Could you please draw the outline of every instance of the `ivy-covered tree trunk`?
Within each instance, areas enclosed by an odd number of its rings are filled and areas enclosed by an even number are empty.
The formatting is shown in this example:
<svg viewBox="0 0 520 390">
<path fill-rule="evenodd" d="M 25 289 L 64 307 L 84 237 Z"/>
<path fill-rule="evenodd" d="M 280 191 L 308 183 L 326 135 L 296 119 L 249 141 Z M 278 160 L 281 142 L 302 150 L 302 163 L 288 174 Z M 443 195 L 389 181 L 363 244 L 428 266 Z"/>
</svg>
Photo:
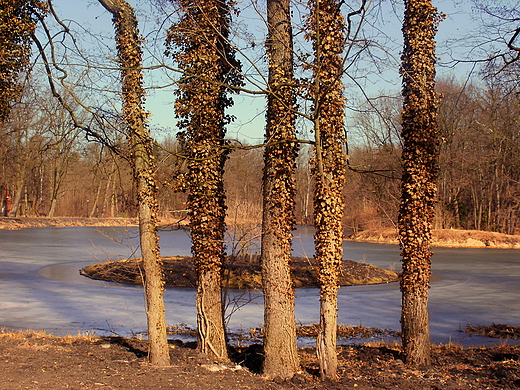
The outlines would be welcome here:
<svg viewBox="0 0 520 390">
<path fill-rule="evenodd" d="M 344 21 L 340 9 L 340 2 L 335 0 L 311 0 L 310 5 L 311 14 L 308 22 L 309 30 L 308 36 L 313 44 L 314 57 L 314 84 L 311 88 L 314 99 L 315 158 L 313 172 L 315 179 L 314 217 L 316 230 L 315 241 L 315 257 L 319 265 L 320 301 L 320 325 L 317 341 L 317 351 L 321 378 L 336 379 L 337 365 L 336 336 L 337 330 L 337 294 L 339 287 L 339 274 L 343 253 L 342 249 L 343 233 L 342 219 L 344 210 L 343 191 L 345 176 L 346 155 L 345 150 L 344 113 L 346 100 L 342 94 L 343 61 L 341 56 L 344 46 Z"/>
<path fill-rule="evenodd" d="M 184 181 L 188 196 L 187 205 L 189 212 L 193 254 L 197 273 L 197 291 L 198 351 L 213 357 L 224 359 L 228 357 L 223 315 L 221 284 L 222 263 L 224 258 L 225 206 L 225 197 L 223 183 L 224 164 L 226 159 L 224 148 L 225 125 L 230 121 L 224 110 L 232 104 L 232 99 L 228 96 L 229 86 L 241 85 L 239 63 L 235 60 L 233 50 L 228 41 L 231 8 L 226 1 L 216 0 L 199 1 L 191 0 L 176 0 L 182 14 L 181 20 L 170 28 L 167 42 L 179 67 L 186 75 L 179 80 L 175 107 L 176 115 L 180 120 L 178 125 L 182 132 L 179 137 L 187 157 L 188 172 Z"/>
<path fill-rule="evenodd" d="M 267 11 L 268 36 L 266 44 L 269 63 L 268 96 L 266 126 L 263 180 L 263 215 L 261 257 L 264 298 L 264 359 L 263 371 L 264 375 L 271 378 L 277 377 L 285 379 L 293 377 L 299 367 L 296 338 L 296 326 L 294 314 L 294 292 L 290 268 L 292 233 L 294 225 L 295 190 L 295 162 L 297 155 L 297 146 L 295 142 L 294 107 L 295 102 L 293 70 L 293 50 L 289 0 L 267 0 Z"/>
<path fill-rule="evenodd" d="M 28 67 L 31 53 L 31 35 L 35 32 L 37 16 L 45 14 L 47 7 L 47 3 L 40 0 L 0 0 L 0 45 L 1 49 L 0 62 L 0 125 L 7 120 L 12 103 L 18 99 L 22 91 L 22 87 L 20 83 L 20 75 L 24 72 L 28 71 Z"/>
<path fill-rule="evenodd" d="M 164 288 L 164 281 L 157 234 L 157 189 L 155 177 L 155 165 L 153 157 L 152 142 L 146 123 L 147 114 L 142 107 L 145 94 L 142 84 L 141 38 L 139 36 L 135 14 L 131 6 L 125 0 L 98 0 L 112 14 L 116 33 L 116 41 L 121 70 L 121 75 L 123 99 L 123 113 L 127 128 L 130 151 L 135 183 L 137 191 L 139 226 L 141 252 L 144 265 L 144 281 L 148 327 L 149 349 L 149 360 L 151 364 L 159 366 L 168 366 L 170 361 L 166 330 L 165 311 L 163 298 Z"/>
<path fill-rule="evenodd" d="M 401 317 L 403 352 L 406 363 L 412 366 L 424 366 L 430 364 L 430 341 L 428 311 L 428 293 L 431 271 L 431 232 L 434 215 L 434 203 L 436 191 L 437 163 L 439 144 L 436 114 L 437 110 L 437 98 L 435 90 L 435 40 L 437 13 L 430 0 L 405 0 L 405 14 L 403 26 L 404 44 L 402 59 L 403 95 L 404 99 L 402 115 L 403 161 L 402 191 L 399 215 L 399 235 L 402 252 L 402 266 L 403 270 L 400 285 L 402 296 L 402 310 Z"/>
</svg>

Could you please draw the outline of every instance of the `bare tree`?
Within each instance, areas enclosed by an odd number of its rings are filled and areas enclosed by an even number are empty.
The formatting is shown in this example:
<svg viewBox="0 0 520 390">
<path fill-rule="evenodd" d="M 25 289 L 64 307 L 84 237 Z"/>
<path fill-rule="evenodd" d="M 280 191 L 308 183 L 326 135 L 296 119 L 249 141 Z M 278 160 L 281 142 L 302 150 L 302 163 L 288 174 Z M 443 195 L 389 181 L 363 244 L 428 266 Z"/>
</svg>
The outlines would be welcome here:
<svg viewBox="0 0 520 390">
<path fill-rule="evenodd" d="M 10 217 L 31 215 L 34 210 L 34 197 L 28 195 L 34 193 L 34 182 L 38 183 L 38 175 L 42 181 L 45 168 L 45 152 L 47 141 L 46 126 L 43 118 L 38 115 L 34 98 L 26 93 L 20 103 L 16 104 L 10 112 L 9 120 L 2 127 L 3 151 L 2 156 L 3 184 L 7 185 L 13 193 Z M 42 193 L 45 188 L 41 188 Z"/>
<path fill-rule="evenodd" d="M 397 226 L 397 218 L 400 198 L 401 158 L 402 147 L 400 138 L 402 98 L 389 96 L 376 99 L 368 104 L 361 106 L 361 111 L 354 116 L 355 135 L 362 139 L 353 145 L 349 145 L 348 175 L 347 180 L 349 184 L 346 190 L 346 197 L 349 201 L 345 211 L 345 224 L 350 225 L 356 235 L 358 229 L 390 227 Z"/>
<path fill-rule="evenodd" d="M 149 359 L 152 365 L 165 366 L 170 365 L 170 360 L 166 332 L 165 310 L 163 301 L 164 281 L 162 270 L 162 261 L 160 256 L 157 232 L 157 188 L 155 176 L 155 166 L 152 147 L 152 141 L 146 125 L 147 114 L 143 108 L 144 90 L 142 86 L 142 70 L 141 47 L 142 38 L 139 37 L 137 20 L 131 6 L 125 0 L 98 0 L 113 16 L 118 54 L 121 68 L 121 75 L 123 98 L 123 111 L 124 119 L 128 127 L 128 137 L 130 145 L 130 157 L 133 167 L 135 182 L 137 189 L 140 243 L 144 266 L 144 279 L 148 325 L 149 349 Z"/>
<path fill-rule="evenodd" d="M 296 223 L 300 225 L 313 225 L 313 202 L 314 184 L 311 171 L 311 157 L 313 154 L 312 146 L 306 145 L 300 149 L 296 164 L 297 165 L 296 176 L 296 198 L 295 213 Z"/>
<path fill-rule="evenodd" d="M 76 156 L 76 148 L 79 144 L 78 140 L 80 132 L 70 121 L 66 112 L 62 110 L 58 102 L 52 99 L 49 99 L 53 104 L 47 107 L 42 107 L 43 110 L 47 109 L 51 112 L 44 112 L 44 118 L 47 120 L 45 124 L 48 136 L 46 150 L 49 155 L 50 186 L 49 190 L 50 196 L 50 204 L 47 213 L 48 217 L 54 217 L 57 210 L 58 203 L 61 193 L 64 189 L 64 182 L 71 163 Z"/>
<path fill-rule="evenodd" d="M 404 47 L 402 57 L 403 97 L 402 127 L 403 149 L 402 157 L 403 165 L 402 188 L 399 216 L 399 238 L 402 251 L 402 273 L 400 283 L 402 295 L 402 306 L 401 319 L 403 350 L 406 363 L 412 366 L 425 366 L 430 364 L 430 340 L 428 310 L 428 293 L 431 271 L 431 231 L 435 211 L 434 206 L 436 192 L 437 164 L 439 149 L 439 135 L 437 121 L 437 95 L 435 91 L 435 38 L 438 15 L 430 0 L 406 0 L 403 25 Z"/>
<path fill-rule="evenodd" d="M 236 150 L 230 153 L 228 161 L 226 162 L 224 182 L 226 191 L 227 213 L 227 225 L 234 224 L 233 228 L 238 225 L 253 226 L 258 226 L 261 224 L 262 206 L 262 178 L 263 154 L 261 149 L 256 148 L 249 150 Z"/>
</svg>

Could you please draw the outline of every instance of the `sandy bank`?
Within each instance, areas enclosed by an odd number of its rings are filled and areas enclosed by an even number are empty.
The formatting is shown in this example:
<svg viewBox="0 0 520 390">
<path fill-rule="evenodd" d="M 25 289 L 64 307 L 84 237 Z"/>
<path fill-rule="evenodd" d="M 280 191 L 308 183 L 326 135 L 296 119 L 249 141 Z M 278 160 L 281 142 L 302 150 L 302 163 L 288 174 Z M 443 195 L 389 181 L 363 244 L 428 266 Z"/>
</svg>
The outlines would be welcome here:
<svg viewBox="0 0 520 390">
<path fill-rule="evenodd" d="M 433 246 L 440 247 L 482 248 L 515 249 L 520 249 L 520 235 L 508 235 L 501 233 L 482 231 L 463 230 L 453 229 L 438 229 L 433 231 Z M 348 238 L 349 240 L 387 244 L 398 244 L 396 229 L 368 229 Z"/>
</svg>

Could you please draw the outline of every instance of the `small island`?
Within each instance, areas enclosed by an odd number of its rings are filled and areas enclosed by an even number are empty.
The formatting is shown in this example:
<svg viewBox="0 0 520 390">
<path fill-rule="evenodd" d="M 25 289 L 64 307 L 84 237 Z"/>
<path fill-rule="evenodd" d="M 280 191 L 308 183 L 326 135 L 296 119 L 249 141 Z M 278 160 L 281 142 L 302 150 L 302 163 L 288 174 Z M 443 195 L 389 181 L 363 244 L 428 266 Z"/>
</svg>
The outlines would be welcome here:
<svg viewBox="0 0 520 390">
<path fill-rule="evenodd" d="M 238 257 L 227 256 L 224 266 L 223 277 L 223 287 L 234 289 L 261 289 L 261 270 L 258 255 L 247 255 Z M 142 284 L 143 267 L 141 258 L 136 258 L 95 264 L 81 269 L 80 274 L 93 279 L 115 282 L 125 284 Z M 383 269 L 369 264 L 355 262 L 350 260 L 343 260 L 341 267 L 340 286 L 378 284 L 396 282 L 398 278 L 398 274 L 392 271 Z M 179 287 L 196 288 L 196 275 L 192 256 L 172 256 L 163 258 L 163 265 L 166 287 Z M 318 269 L 315 260 L 311 258 L 293 257 L 291 266 L 293 274 L 294 288 L 318 287 L 317 273 Z"/>
</svg>

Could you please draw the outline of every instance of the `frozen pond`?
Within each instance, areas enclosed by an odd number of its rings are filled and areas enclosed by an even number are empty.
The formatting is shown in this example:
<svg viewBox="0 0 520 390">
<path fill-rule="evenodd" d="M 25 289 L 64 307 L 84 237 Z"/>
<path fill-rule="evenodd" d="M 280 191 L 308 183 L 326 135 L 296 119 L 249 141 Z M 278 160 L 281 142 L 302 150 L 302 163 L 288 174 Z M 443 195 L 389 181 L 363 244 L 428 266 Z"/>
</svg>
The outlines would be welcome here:
<svg viewBox="0 0 520 390">
<path fill-rule="evenodd" d="M 132 256 L 137 246 L 137 229 L 78 227 L 61 228 L 37 228 L 0 232 L 0 327 L 22 329 L 44 329 L 53 334 L 74 334 L 92 330 L 100 334 L 117 333 L 125 336 L 145 331 L 146 323 L 142 289 L 89 279 L 79 275 L 79 269 L 93 263 Z M 480 345 L 493 340 L 467 336 L 457 331 L 467 325 L 488 325 L 501 323 L 520 326 L 520 304 L 518 289 L 520 285 L 520 251 L 516 250 L 436 248 L 432 266 L 433 273 L 441 279 L 432 283 L 430 294 L 430 313 L 432 341 L 439 343 L 456 342 L 467 345 Z M 387 285 L 347 287 L 340 288 L 338 323 L 384 328 L 399 329 L 400 294 L 397 282 Z M 345 258 L 372 264 L 388 269 L 400 269 L 399 250 L 397 246 L 350 242 L 344 242 Z M 169 288 L 165 294 L 168 324 L 186 323 L 192 326 L 196 325 L 195 292 L 191 289 Z M 232 314 L 229 320 L 229 329 L 236 330 L 261 325 L 263 319 L 261 294 L 250 294 L 243 296 L 234 292 L 233 297 L 252 301 Z M 296 290 L 296 317 L 300 324 L 318 322 L 319 298 L 317 288 Z M 161 247 L 163 255 L 190 255 L 190 241 L 188 233 L 183 230 L 161 232 Z M 313 254 L 312 228 L 301 228 L 295 232 L 294 254 L 300 256 Z"/>
</svg>

